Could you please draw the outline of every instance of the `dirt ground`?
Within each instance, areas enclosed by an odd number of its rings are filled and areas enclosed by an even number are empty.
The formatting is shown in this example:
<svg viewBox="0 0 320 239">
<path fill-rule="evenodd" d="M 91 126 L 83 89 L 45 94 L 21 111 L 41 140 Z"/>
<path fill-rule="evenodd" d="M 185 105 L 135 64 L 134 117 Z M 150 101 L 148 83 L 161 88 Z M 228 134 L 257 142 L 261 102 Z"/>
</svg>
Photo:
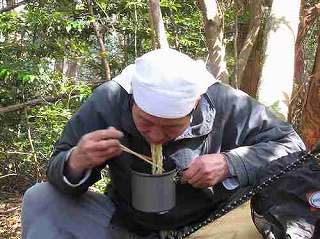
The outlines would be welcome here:
<svg viewBox="0 0 320 239">
<path fill-rule="evenodd" d="M 0 205 L 0 239 L 16 239 L 21 238 L 21 224 L 20 217 L 22 196 L 20 194 L 16 193 L 5 193 L 1 192 Z"/>
</svg>

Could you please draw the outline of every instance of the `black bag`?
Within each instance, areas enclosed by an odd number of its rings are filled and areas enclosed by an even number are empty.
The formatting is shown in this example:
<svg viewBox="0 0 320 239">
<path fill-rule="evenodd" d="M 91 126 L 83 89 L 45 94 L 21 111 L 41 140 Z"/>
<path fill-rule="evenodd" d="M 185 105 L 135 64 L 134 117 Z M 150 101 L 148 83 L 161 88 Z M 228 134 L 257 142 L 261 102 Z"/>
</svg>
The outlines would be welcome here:
<svg viewBox="0 0 320 239">
<path fill-rule="evenodd" d="M 320 144 L 316 148 L 312 153 L 309 160 L 296 169 L 287 173 L 280 179 L 276 181 L 271 185 L 253 197 L 251 201 L 252 217 L 254 223 L 259 231 L 265 239 L 300 239 L 305 238 L 320 239 L 320 166 L 318 161 L 320 161 Z M 272 162 L 262 173 L 260 182 L 273 175 L 274 173 L 284 169 L 288 164 L 294 161 L 299 157 L 304 157 L 307 152 L 301 152 L 292 154 Z"/>
</svg>

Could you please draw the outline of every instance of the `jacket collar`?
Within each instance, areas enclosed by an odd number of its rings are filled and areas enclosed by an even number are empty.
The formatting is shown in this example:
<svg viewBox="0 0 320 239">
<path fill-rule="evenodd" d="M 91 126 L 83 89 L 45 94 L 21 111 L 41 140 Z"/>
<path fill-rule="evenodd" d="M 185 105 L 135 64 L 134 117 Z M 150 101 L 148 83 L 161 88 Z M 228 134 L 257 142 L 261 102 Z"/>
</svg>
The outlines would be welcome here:
<svg viewBox="0 0 320 239">
<path fill-rule="evenodd" d="M 121 128 L 129 134 L 135 137 L 143 137 L 138 130 L 135 125 L 133 119 L 131 107 L 132 105 L 132 94 L 127 94 L 127 101 L 126 99 L 125 104 L 122 105 L 121 110 Z"/>
<path fill-rule="evenodd" d="M 208 98 L 205 93 L 201 98 L 197 106 L 192 115 L 192 120 L 189 127 L 187 128 L 183 134 L 176 139 L 177 140 L 178 140 L 186 138 L 192 138 L 204 136 L 208 134 L 212 131 L 212 127 L 214 122 L 216 112 L 209 98 Z"/>
</svg>

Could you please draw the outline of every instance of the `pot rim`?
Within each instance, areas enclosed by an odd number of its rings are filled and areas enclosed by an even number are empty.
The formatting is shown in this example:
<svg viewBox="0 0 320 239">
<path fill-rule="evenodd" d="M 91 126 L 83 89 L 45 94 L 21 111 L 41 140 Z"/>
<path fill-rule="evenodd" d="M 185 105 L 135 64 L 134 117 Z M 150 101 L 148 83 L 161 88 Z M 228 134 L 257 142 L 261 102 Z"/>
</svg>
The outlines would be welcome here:
<svg viewBox="0 0 320 239">
<path fill-rule="evenodd" d="M 164 177 L 169 175 L 178 171 L 177 167 L 175 167 L 175 168 L 169 171 L 162 174 L 151 174 L 139 172 L 131 168 L 131 172 L 134 174 L 144 177 L 153 177 L 151 178 L 158 177 Z"/>
</svg>

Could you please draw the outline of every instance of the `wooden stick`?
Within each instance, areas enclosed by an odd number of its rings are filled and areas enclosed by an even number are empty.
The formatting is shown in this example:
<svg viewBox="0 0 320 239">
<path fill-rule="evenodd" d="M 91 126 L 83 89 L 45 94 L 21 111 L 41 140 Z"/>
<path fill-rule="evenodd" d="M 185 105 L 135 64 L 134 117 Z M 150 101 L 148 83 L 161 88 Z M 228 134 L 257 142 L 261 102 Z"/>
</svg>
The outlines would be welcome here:
<svg viewBox="0 0 320 239">
<path fill-rule="evenodd" d="M 15 207 L 9 209 L 5 211 L 0 211 L 0 214 L 5 214 L 10 213 L 18 209 L 19 208 L 21 207 L 19 206 Z"/>
<path fill-rule="evenodd" d="M 162 172 L 163 172 L 163 168 L 159 166 L 153 162 L 151 161 L 150 157 L 144 156 L 135 152 L 131 150 L 125 146 L 121 144 L 120 146 L 122 150 L 128 153 L 132 154 L 148 163 L 160 169 L 161 171 Z"/>
<path fill-rule="evenodd" d="M 5 175 L 1 176 L 0 175 L 0 179 L 2 179 L 6 177 L 13 176 L 17 176 L 17 174 L 12 173 L 10 174 Z"/>
</svg>

